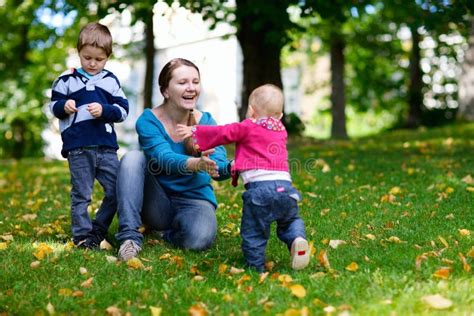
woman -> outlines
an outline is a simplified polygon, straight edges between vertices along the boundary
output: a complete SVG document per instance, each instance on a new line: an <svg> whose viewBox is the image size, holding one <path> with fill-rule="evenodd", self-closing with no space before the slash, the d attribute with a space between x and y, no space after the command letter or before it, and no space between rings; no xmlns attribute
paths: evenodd
<svg viewBox="0 0 474 316"><path fill-rule="evenodd" d="M161 105L152 109L146 109L138 119L136 125L140 145L143 151L130 151L121 160L117 181L117 188L119 231L116 236L121 245L119 251L119 259L126 261L137 256L141 248L143 236L139 230L143 223L148 229L160 231L163 239L179 247L196 250L202 250L210 247L215 238L217 230L216 210L217 202L210 182L211 177L217 180L227 179L230 175L230 164L227 160L225 149L220 147L202 153L200 157L193 157L176 131L177 124L192 124L215 125L216 123L209 113L196 110L196 105L200 92L200 75L198 67L186 59L177 58L168 62L160 73L158 82L164 100Z"/></svg>

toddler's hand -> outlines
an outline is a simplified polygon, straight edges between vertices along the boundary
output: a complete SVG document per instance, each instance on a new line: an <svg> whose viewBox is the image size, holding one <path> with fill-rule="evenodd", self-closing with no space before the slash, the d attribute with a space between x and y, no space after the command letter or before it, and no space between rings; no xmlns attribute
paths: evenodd
<svg viewBox="0 0 474 316"><path fill-rule="evenodd" d="M102 114L103 109L101 104L100 104L96 102L92 102L94 103L90 103L87 107L87 109L93 117L98 118L100 118Z"/></svg>
<svg viewBox="0 0 474 316"><path fill-rule="evenodd" d="M176 132L180 137L182 139L192 136L192 130L193 126L189 126L181 124L177 124Z"/></svg>
<svg viewBox="0 0 474 316"><path fill-rule="evenodd" d="M77 112L77 110L75 100L71 99L68 99L65 104L64 106L64 110L67 114L71 114Z"/></svg>

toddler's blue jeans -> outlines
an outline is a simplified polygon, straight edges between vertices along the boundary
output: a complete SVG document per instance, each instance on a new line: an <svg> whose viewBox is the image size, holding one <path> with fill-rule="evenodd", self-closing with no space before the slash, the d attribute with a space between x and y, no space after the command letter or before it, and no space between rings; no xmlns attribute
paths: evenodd
<svg viewBox="0 0 474 316"><path fill-rule="evenodd" d="M246 264L260 272L264 271L266 245L269 238L271 223L277 222L277 237L286 244L289 250L293 241L297 237L302 237L306 239L304 221L298 216L298 201L302 199L299 191L295 189L289 181L277 180L275 181L266 181L250 182L245 185L246 190L243 194L243 212L241 224L242 249L246 262Z"/></svg>

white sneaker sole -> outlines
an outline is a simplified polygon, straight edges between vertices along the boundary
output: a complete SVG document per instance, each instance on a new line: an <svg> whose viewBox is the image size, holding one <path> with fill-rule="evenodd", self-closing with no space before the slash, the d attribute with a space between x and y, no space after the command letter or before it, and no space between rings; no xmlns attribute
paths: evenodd
<svg viewBox="0 0 474 316"><path fill-rule="evenodd" d="M309 264L310 258L310 251L309 246L307 240L304 239L300 237L297 237L293 242L291 246L291 265L292 269L297 270L303 269L304 268Z"/></svg>

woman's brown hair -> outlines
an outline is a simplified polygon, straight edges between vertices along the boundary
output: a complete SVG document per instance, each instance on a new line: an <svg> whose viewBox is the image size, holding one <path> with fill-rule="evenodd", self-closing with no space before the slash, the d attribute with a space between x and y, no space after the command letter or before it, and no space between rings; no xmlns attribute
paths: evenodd
<svg viewBox="0 0 474 316"><path fill-rule="evenodd" d="M161 94L163 94L170 82L172 77L172 72L177 68L181 66L186 66L195 68L200 76L200 72L198 67L192 62L186 59L182 58L175 58L166 63L159 75L158 82ZM195 149L191 136L183 140L186 151L186 153L192 156L199 156L199 152ZM191 126L198 125L194 115L193 110L190 110L189 115L187 122L187 126Z"/></svg>

